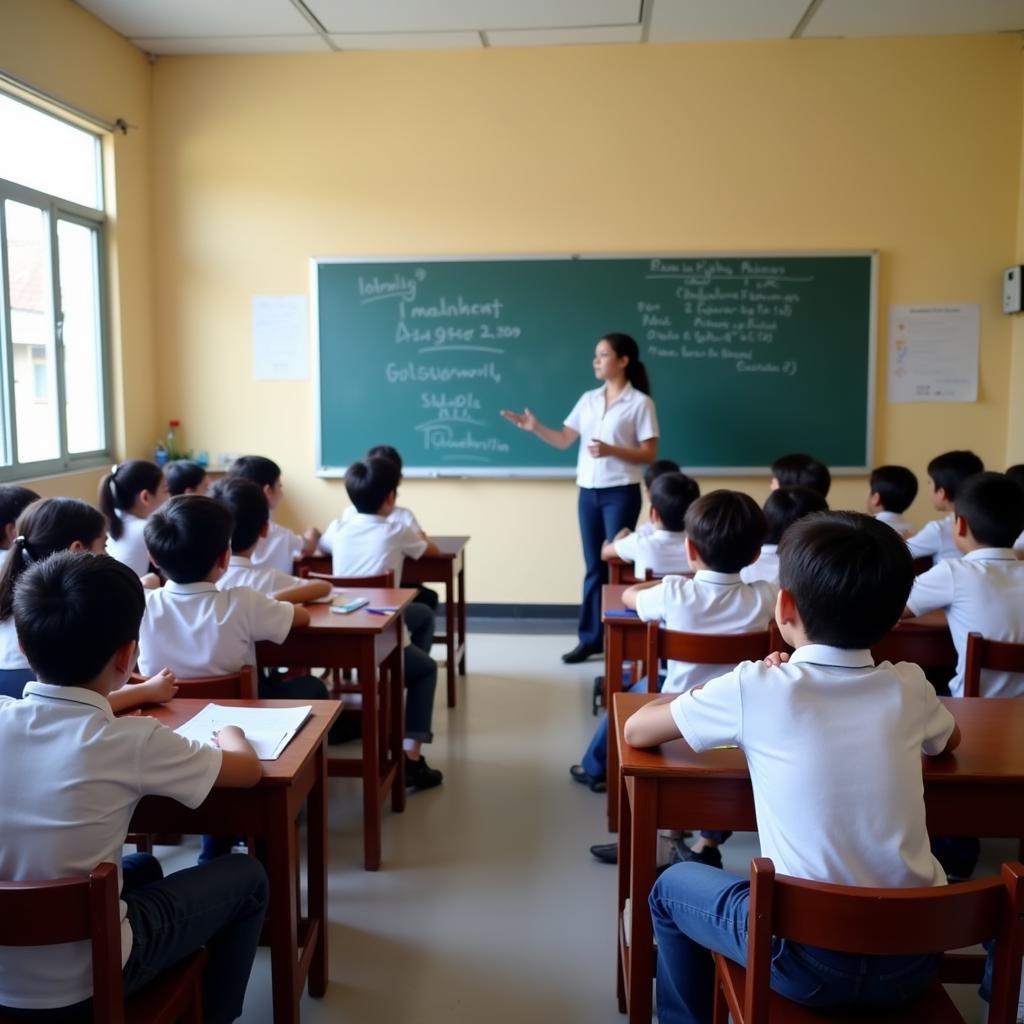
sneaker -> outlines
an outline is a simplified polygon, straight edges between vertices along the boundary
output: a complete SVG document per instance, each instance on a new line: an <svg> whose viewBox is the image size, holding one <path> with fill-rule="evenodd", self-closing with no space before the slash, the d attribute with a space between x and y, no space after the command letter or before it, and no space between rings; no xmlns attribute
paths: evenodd
<svg viewBox="0 0 1024 1024"><path fill-rule="evenodd" d="M680 843L677 846L675 863L686 862L695 862L702 863L721 870L723 866L722 856L718 848L709 846L698 852Z"/></svg>
<svg viewBox="0 0 1024 1024"><path fill-rule="evenodd" d="M442 783L443 774L440 770L432 768L428 765L424 756L414 760L405 755L405 784L407 789L423 790L436 787Z"/></svg>

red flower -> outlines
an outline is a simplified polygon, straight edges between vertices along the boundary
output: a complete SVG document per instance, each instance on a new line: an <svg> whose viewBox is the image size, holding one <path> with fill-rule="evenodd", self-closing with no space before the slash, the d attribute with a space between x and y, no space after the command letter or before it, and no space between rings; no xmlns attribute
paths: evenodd
<svg viewBox="0 0 1024 1024"><path fill-rule="evenodd" d="M176 428L180 427L181 423L179 420L169 420L169 424L171 428Z"/></svg>

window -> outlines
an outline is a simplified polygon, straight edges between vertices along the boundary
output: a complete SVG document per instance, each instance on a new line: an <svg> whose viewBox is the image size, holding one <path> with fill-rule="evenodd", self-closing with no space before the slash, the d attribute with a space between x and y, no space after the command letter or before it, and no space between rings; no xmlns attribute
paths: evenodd
<svg viewBox="0 0 1024 1024"><path fill-rule="evenodd" d="M0 93L0 411L0 479L13 479L109 462L109 424L107 377L108 351L103 303L104 218L100 140L98 136Z"/></svg>

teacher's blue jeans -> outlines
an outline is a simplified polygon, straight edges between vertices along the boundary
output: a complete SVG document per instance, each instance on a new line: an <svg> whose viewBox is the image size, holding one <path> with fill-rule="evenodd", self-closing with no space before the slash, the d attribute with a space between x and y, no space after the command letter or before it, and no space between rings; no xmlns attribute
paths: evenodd
<svg viewBox="0 0 1024 1024"><path fill-rule="evenodd" d="M688 862L669 867L654 885L649 901L658 950L656 991L659 1024L710 1024L712 1019L714 972L710 949L742 964L747 961L749 880L700 863ZM931 982L942 954L910 956L880 956L840 953L774 938L770 987L786 998L814 1008L849 1006L896 1006L913 998Z"/></svg>
<svg viewBox="0 0 1024 1024"><path fill-rule="evenodd" d="M623 528L635 529L641 508L641 493L639 483L605 488L578 488L578 516L586 569L578 629L579 642L598 649L603 648L603 632L601 620L601 586L608 581L607 563L601 560L601 549L604 542L611 539Z"/></svg>

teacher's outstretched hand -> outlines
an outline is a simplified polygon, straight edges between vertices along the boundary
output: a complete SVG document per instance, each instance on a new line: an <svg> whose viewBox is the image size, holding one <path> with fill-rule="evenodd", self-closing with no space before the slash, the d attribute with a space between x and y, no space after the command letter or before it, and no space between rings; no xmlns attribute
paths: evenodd
<svg viewBox="0 0 1024 1024"><path fill-rule="evenodd" d="M581 438L577 465L578 517L586 566L576 648L563 655L563 661L575 664L603 651L603 634L600 613L601 587L607 580L607 566L600 556L603 543L624 528L635 529L641 506L641 466L656 459L659 430L646 369L641 361L636 341L627 334L614 333L604 336L595 347L592 371L603 386L584 392L558 430L542 425L528 408L521 413L503 409L502 416L522 430L529 431L554 448L565 449Z"/></svg>

